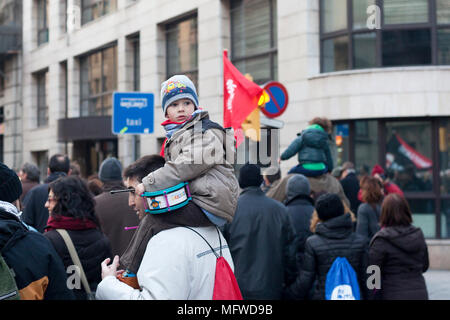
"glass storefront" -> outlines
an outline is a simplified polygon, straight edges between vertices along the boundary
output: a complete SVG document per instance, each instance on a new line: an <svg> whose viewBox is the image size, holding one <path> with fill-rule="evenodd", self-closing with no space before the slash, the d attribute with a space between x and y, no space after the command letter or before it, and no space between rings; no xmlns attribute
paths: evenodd
<svg viewBox="0 0 450 320"><path fill-rule="evenodd" d="M422 228L426 238L450 238L450 118L422 118L410 119L349 120L345 121L338 121L334 123L334 132L336 144L336 151L337 165L342 165L346 160L354 163L359 177L370 174L375 164L381 165L384 169L388 178L402 189L413 213L413 224Z"/></svg>

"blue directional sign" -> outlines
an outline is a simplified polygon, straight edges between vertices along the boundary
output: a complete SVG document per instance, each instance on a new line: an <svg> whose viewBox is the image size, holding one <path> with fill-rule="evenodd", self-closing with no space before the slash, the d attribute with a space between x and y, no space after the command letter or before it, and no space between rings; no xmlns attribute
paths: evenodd
<svg viewBox="0 0 450 320"><path fill-rule="evenodd" d="M144 134L153 133L154 129L154 95L150 93L126 92L113 92L113 103L112 130L114 134Z"/></svg>

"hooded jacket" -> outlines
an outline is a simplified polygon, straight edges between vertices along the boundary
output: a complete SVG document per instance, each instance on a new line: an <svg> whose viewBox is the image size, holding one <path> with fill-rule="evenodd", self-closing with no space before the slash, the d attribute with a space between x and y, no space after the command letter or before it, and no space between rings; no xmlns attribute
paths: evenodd
<svg viewBox="0 0 450 320"><path fill-rule="evenodd" d="M298 136L281 155L281 160L286 160L298 153L298 161L300 164L313 163L324 163L330 172L333 170L333 162L328 142L329 140L328 134L321 128L320 129L313 127L302 131Z"/></svg>
<svg viewBox="0 0 450 320"><path fill-rule="evenodd" d="M314 212L314 200L309 195L309 183L307 184L300 178L289 183L287 187L287 199L285 203L287 210L293 224L293 226L296 232L293 250L294 250L296 256L297 266L300 269L303 262L305 242L308 237L312 235L310 228L310 224L313 212ZM303 179L307 181L305 176Z"/></svg>
<svg viewBox="0 0 450 320"><path fill-rule="evenodd" d="M244 299L281 299L285 284L292 282L296 275L296 269L294 257L291 251L294 239L294 229L285 208L282 204L267 197L259 187L249 187L243 190L239 198L235 216L232 223L225 226L224 235L227 240L235 266L235 275Z"/></svg>
<svg viewBox="0 0 450 320"><path fill-rule="evenodd" d="M67 276L62 262L50 242L41 234L33 231L29 231L25 225L19 220L16 213L12 213L8 206L0 205L0 252L9 268L13 269L15 276L15 280L22 300L74 300L74 294L66 287Z"/></svg>
<svg viewBox="0 0 450 320"><path fill-rule="evenodd" d="M226 131L219 125L209 120L208 112L203 111L196 114L194 118L188 121L165 142L165 166L151 173L142 180L146 191L151 192L159 191L176 185L182 182L188 182L193 201L196 205L217 216L231 222L236 208L239 188L232 164L235 162L236 152L234 135L232 131Z"/></svg>
<svg viewBox="0 0 450 320"><path fill-rule="evenodd" d="M352 222L349 214L345 214L318 224L316 228L316 233L308 238L305 245L305 255L303 265L296 280L289 288L286 293L287 298L294 299L304 299L312 287L315 279L316 279L313 295L314 300L325 300L325 285L327 274L333 263L337 257L345 257L353 268L358 277L359 285L362 297L366 297L366 289L367 246L366 239L358 234L352 232Z"/></svg>
<svg viewBox="0 0 450 320"><path fill-rule="evenodd" d="M422 274L427 270L429 266L428 249L421 229L411 225L409 226L404 226L386 227L377 232L370 243L369 256L369 264L379 266L381 273L381 290L373 290L370 294L370 298L374 299L393 300L399 299L410 300L424 300L428 299L428 295L424 278Z"/></svg>
<svg viewBox="0 0 450 320"><path fill-rule="evenodd" d="M50 183L58 179L59 177L66 176L66 173L60 172L56 172L50 174L45 181L45 183L37 186L31 189L24 198L23 203L25 208L23 212L22 218L25 223L35 228L41 233L43 233L49 217L49 213L47 208L45 208L45 204L48 198L48 187Z"/></svg>

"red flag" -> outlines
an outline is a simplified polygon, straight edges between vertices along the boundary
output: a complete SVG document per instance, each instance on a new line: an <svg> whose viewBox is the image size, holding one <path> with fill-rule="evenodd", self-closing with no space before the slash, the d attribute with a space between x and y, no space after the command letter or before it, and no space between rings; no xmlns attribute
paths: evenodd
<svg viewBox="0 0 450 320"><path fill-rule="evenodd" d="M224 127L232 127L236 131L237 139L237 145L239 146L243 139L243 135L241 125L246 118L251 114L254 109L258 107L258 102L263 92L262 88L242 75L237 68L233 66L227 56L227 52L225 49L223 54L224 74Z"/></svg>

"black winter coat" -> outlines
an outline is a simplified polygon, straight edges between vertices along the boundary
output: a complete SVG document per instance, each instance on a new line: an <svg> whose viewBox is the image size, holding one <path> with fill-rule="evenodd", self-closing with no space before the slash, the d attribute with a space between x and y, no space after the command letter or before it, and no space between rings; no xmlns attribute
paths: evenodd
<svg viewBox="0 0 450 320"><path fill-rule="evenodd" d="M48 240L40 233L28 230L20 221L17 217L12 214L0 209L0 252L9 268L13 269L16 283L21 295L21 299L34 300L72 300L75 298L71 290L66 287L67 275L62 262L55 250Z"/></svg>
<svg viewBox="0 0 450 320"><path fill-rule="evenodd" d="M110 243L106 236L99 229L89 229L85 230L67 230L68 233L72 240L82 265L90 286L91 291L95 291L99 282L101 281L101 263L107 258L112 258ZM44 234L45 237L49 239L55 248L58 254L61 258L66 269L70 266L75 264L71 258L68 250L63 239L56 230L52 230ZM79 300L86 300L86 294L81 282L81 288L73 290L78 301Z"/></svg>
<svg viewBox="0 0 450 320"><path fill-rule="evenodd" d="M369 264L379 266L381 273L381 289L370 292L370 299L397 300L428 300L428 294L424 278L422 274L429 268L429 262L427 246L421 229L411 226L388 227L381 230L374 236L370 244L369 253Z"/></svg>
<svg viewBox="0 0 450 320"><path fill-rule="evenodd" d="M347 175L344 179L340 180L340 182L344 191L344 192L350 203L350 208L353 213L357 214L357 212L358 208L361 203L361 202L358 198L358 193L360 189L360 187L358 179L355 174L355 173L352 172L348 174Z"/></svg>
<svg viewBox="0 0 450 320"><path fill-rule="evenodd" d="M39 185L31 189L24 198L23 203L25 208L22 215L22 218L25 223L33 227L41 233L43 233L48 221L49 215L48 209L44 207L48 197L49 192L48 188L50 183L58 179L59 177L66 176L66 174L62 172L57 172L49 175L47 179L45 180L45 184Z"/></svg>
<svg viewBox="0 0 450 320"><path fill-rule="evenodd" d="M316 281L312 299L317 300L325 300L325 288L326 276L334 261L338 257L345 257L351 265L357 274L362 298L366 298L366 272L368 255L366 239L352 231L352 222L349 214L345 214L316 225L316 234L309 237L306 241L304 262L296 281L289 288L286 292L286 297L290 299L304 299L307 295L312 287L315 279Z"/></svg>
<svg viewBox="0 0 450 320"><path fill-rule="evenodd" d="M292 282L296 276L295 259L291 250L295 232L284 205L277 201L267 197L259 187L251 187L243 190L239 198L236 212L232 222L224 227L224 235L228 243L235 267L234 272L244 299L254 300L259 299L274 300L282 298L284 284Z"/></svg>
<svg viewBox="0 0 450 320"><path fill-rule="evenodd" d="M296 256L297 268L300 269L303 263L304 255L305 243L307 238L313 234L310 230L310 225L312 216L314 209L314 201L310 196L300 195L285 203L287 209L296 233L293 250L294 250Z"/></svg>

